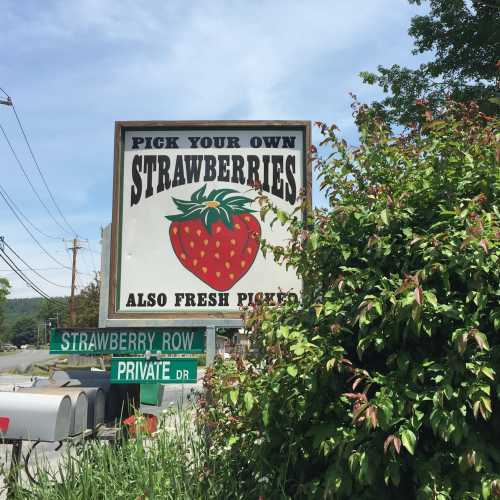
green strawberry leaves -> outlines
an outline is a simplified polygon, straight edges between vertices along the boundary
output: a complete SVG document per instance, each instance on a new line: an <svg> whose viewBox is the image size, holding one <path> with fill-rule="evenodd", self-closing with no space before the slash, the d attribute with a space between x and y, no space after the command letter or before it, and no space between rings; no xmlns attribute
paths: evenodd
<svg viewBox="0 0 500 500"><path fill-rule="evenodd" d="M212 190L208 195L205 195L207 185L205 185L192 194L190 200L183 200L172 198L176 206L181 213L167 216L165 217L171 221L183 221L195 219L201 219L208 233L211 234L211 226L216 222L220 220L230 229L232 229L232 215L256 212L246 206L254 200L247 197L239 195L235 196L228 196L234 193L239 193L235 190L226 188Z"/></svg>

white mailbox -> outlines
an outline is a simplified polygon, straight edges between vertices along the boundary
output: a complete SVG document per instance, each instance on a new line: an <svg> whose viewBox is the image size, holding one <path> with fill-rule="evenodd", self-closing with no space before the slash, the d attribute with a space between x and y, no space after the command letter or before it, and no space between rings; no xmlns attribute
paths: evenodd
<svg viewBox="0 0 500 500"><path fill-rule="evenodd" d="M32 387L41 388L52 388L79 389L87 395L88 401L88 408L87 429L95 429L98 425L103 423L105 419L106 397L104 390L99 387L82 387L80 380L65 378L54 378L50 379L37 379Z"/></svg>
<svg viewBox="0 0 500 500"><path fill-rule="evenodd" d="M7 439L22 440L59 441L67 438L69 434L72 411L72 405L70 397L64 394L42 394L18 392L0 392L0 416L9 417L9 424L7 432L2 436Z"/></svg>
<svg viewBox="0 0 500 500"><path fill-rule="evenodd" d="M20 388L17 390L21 393L39 394L40 396L59 395L66 395L70 398L72 407L69 431L69 435L72 436L80 434L87 429L88 407L88 398L84 391L80 388L71 387L73 388L61 387L57 388L49 387L34 387L30 388Z"/></svg>
<svg viewBox="0 0 500 500"><path fill-rule="evenodd" d="M76 387L80 390L86 393L88 400L88 412L87 427L90 429L94 429L100 424L104 423L105 417L105 409L106 399L104 391L98 387Z"/></svg>

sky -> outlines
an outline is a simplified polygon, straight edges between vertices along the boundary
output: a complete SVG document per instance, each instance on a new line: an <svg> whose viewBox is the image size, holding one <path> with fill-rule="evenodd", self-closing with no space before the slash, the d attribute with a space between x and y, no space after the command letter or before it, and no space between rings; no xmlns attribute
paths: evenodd
<svg viewBox="0 0 500 500"><path fill-rule="evenodd" d="M358 72L396 63L414 68L418 60L411 55L412 41L407 33L411 17L424 10L403 0L304 1L300 0L274 1L90 0L22 0L0 0L0 87L11 96L40 169L71 231L54 205L26 145L11 107L0 105L0 123L39 196L53 217L49 215L27 182L3 135L0 132L0 184L31 223L24 221L42 247L33 240L0 197L0 235L39 275L19 265L48 296L68 295L71 278L71 240L77 232L82 249L77 253L78 287L86 286L100 266L100 232L111 220L114 120L263 119L295 119L336 123L350 143L356 143L356 131L352 123L349 91L365 102L382 97L379 89L362 84ZM0 275L11 281L11 298L37 295L0 260ZM315 181L312 199L317 206L325 203ZM320 138L314 131L313 143Z"/></svg>

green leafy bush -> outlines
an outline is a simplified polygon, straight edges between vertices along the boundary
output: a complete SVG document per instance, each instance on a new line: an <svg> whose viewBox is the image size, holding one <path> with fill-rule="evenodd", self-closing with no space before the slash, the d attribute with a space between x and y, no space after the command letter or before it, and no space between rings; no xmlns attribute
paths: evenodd
<svg viewBox="0 0 500 500"><path fill-rule="evenodd" d="M259 355L254 358L218 364L207 376L208 398L201 403L200 418L211 427L212 447L220 450L230 448L231 467L251 499L259 494L267 498L492 498L500 494L500 424L498 372L500 368L500 177L497 121L480 113L475 105L449 104L443 119L436 121L423 109L425 124L393 137L386 124L373 117L364 106L354 104L355 118L360 128L360 146L350 147L337 136L336 126L319 125L330 153L326 158L317 158L320 179L329 201L329 209L315 211L304 224L297 213L289 215L272 208L262 196L262 216L272 216L290 228L291 242L287 248L273 248L263 241L263 249L285 265L295 267L306 283L303 301L278 307L257 306L249 312L248 327ZM285 486L279 491L272 487L278 478Z"/></svg>

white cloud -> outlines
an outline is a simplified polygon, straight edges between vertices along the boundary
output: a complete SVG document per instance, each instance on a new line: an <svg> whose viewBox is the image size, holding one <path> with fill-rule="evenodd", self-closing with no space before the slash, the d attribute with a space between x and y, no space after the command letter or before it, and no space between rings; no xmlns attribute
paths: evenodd
<svg viewBox="0 0 500 500"><path fill-rule="evenodd" d="M113 139L113 121L121 119L282 119L289 118L334 121L354 140L348 92L353 90L363 98L370 98L378 91L362 85L357 75L362 69L374 69L378 63L409 62L411 41L406 35L411 15L417 9L405 0L360 0L348 2L305 1L197 1L95 0L31 2L4 0L0 22L0 43L8 49L0 61L0 83L14 98L44 172L65 214L81 235L91 238L94 251L98 249L99 227L110 221ZM0 139L0 161L3 182L28 216L48 230L56 230L30 191ZM23 250L25 258L35 267L47 267L49 261L24 234L5 207L0 204L1 233ZM7 109L0 107L0 121L9 131L22 158L41 192L46 197L12 117ZM67 281L66 271L54 272L51 279ZM56 245L50 250L61 252L62 248ZM93 267L81 261L86 271ZM14 294L25 294L20 287ZM46 287L52 294L59 291Z"/></svg>

